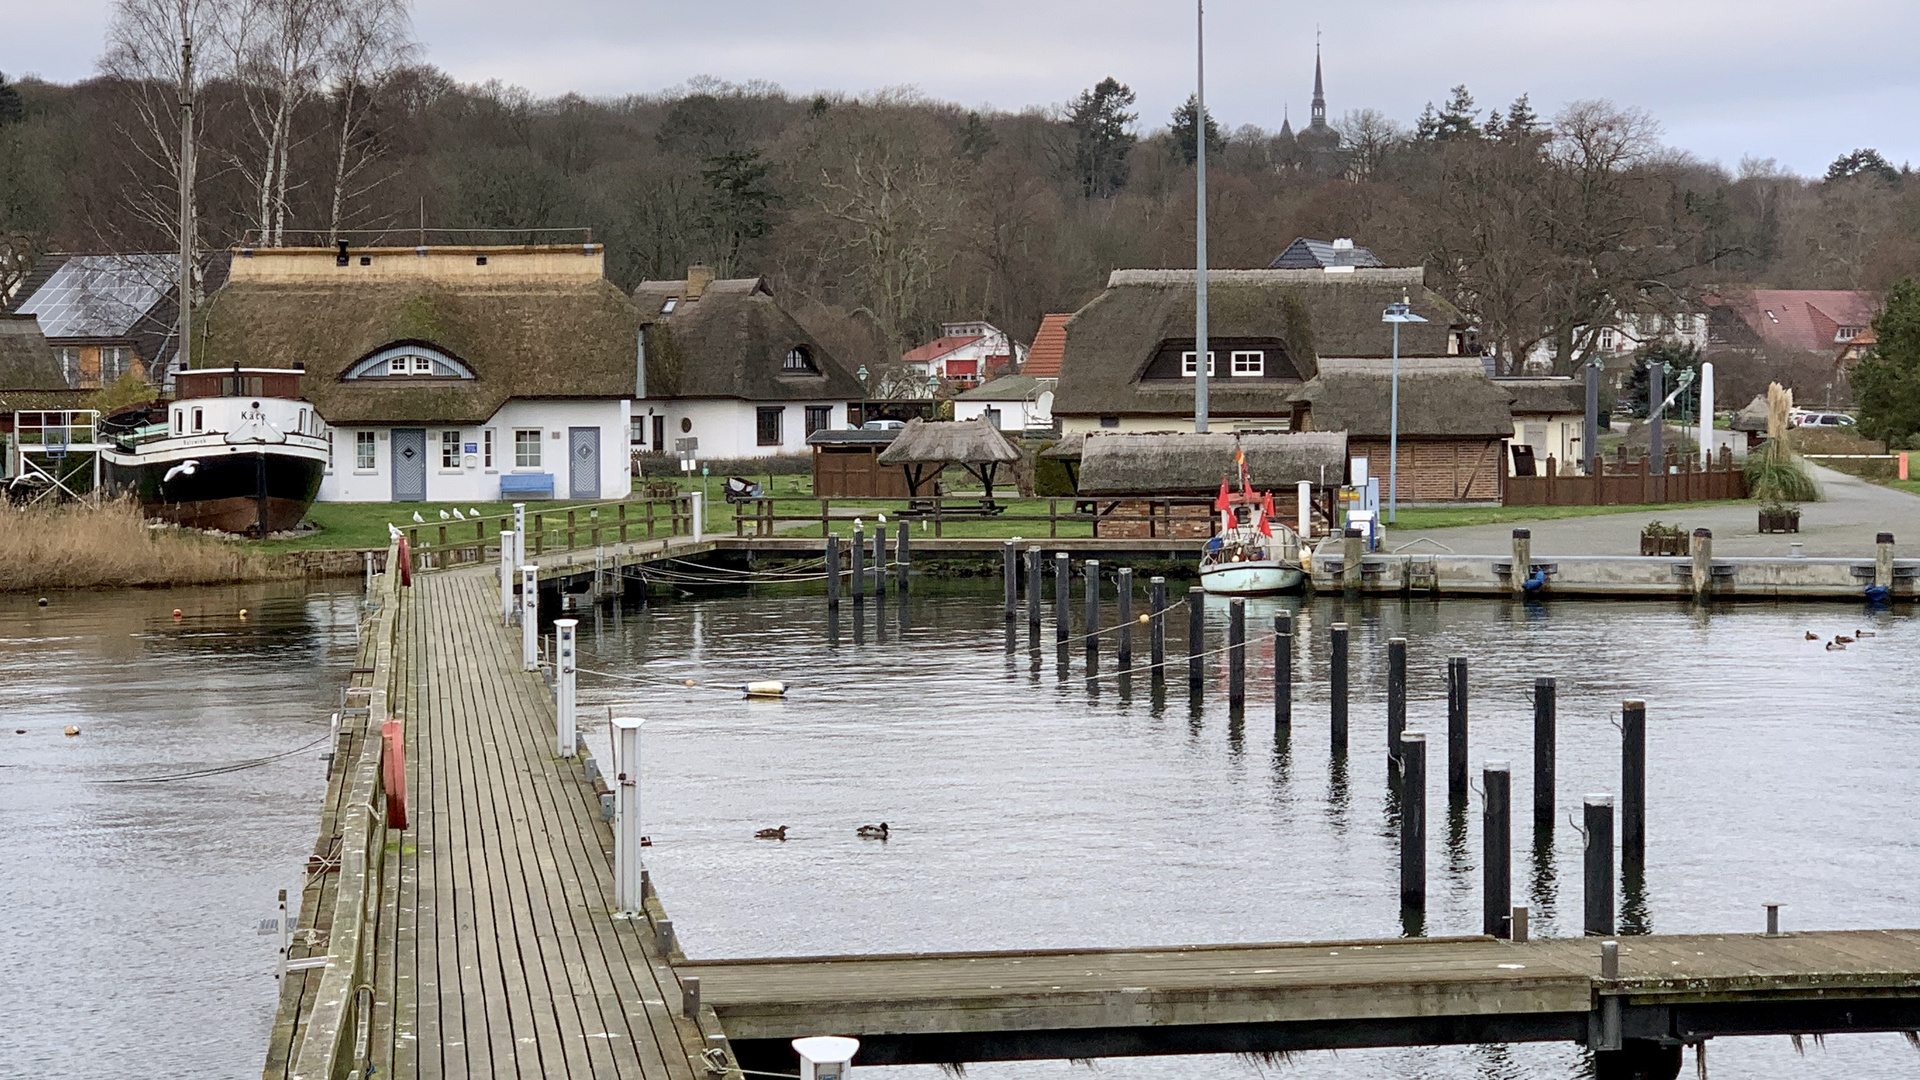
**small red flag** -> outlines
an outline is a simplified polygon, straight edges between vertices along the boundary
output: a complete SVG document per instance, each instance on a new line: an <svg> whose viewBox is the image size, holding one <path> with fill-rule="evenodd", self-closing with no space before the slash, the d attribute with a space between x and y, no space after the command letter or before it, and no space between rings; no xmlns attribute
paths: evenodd
<svg viewBox="0 0 1920 1080"><path fill-rule="evenodd" d="M1271 493L1264 493L1263 504L1263 510L1260 525L1262 533L1270 538L1273 534L1270 522L1274 515L1274 506Z"/></svg>
<svg viewBox="0 0 1920 1080"><path fill-rule="evenodd" d="M1228 481L1223 478L1215 505L1218 510L1224 512L1230 509L1231 505Z"/></svg>

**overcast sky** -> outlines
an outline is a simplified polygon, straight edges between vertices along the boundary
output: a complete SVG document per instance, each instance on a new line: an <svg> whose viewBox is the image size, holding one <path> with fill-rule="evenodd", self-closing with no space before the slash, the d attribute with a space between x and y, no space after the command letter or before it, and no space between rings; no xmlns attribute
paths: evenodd
<svg viewBox="0 0 1920 1080"><path fill-rule="evenodd" d="M1331 4L1212 0L1208 11L1210 112L1226 126L1278 127L1287 104L1298 127L1310 99L1315 25L1322 27L1330 114L1371 107L1409 125L1424 105L1464 81L1484 108L1529 92L1538 111L1550 115L1568 101L1597 96L1645 108L1661 122L1667 142L1734 169L1743 156L1774 159L1796 172L1815 173L1853 147L1876 147L1895 163L1920 161L1920 3L1908 0L1381 0ZM466 82L498 78L549 97L573 90L591 96L666 90L702 73L735 82L762 78L800 95L822 90L856 93L903 85L972 107L1008 109L1059 104L1108 74L1137 91L1142 129L1160 125L1192 88L1194 28L1192 3L1145 0L969 0L965 3L918 4L887 0L416 0L416 30L427 60ZM112 0L0 0L0 71L69 82L92 74Z"/></svg>

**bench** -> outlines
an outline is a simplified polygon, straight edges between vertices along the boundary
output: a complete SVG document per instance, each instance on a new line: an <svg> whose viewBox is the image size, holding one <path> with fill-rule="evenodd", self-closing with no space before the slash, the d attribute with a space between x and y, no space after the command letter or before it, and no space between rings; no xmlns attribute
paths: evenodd
<svg viewBox="0 0 1920 1080"><path fill-rule="evenodd" d="M513 501L516 496L524 500L552 500L554 496L554 476L550 473L522 473L518 474L501 474L500 479L500 501Z"/></svg>

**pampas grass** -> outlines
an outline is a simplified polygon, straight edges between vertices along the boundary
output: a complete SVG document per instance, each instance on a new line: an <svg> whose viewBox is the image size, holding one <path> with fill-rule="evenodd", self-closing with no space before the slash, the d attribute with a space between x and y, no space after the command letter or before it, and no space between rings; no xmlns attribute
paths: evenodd
<svg viewBox="0 0 1920 1080"><path fill-rule="evenodd" d="M296 576L239 543L169 528L150 528L136 505L124 500L104 503L97 508L73 504L22 509L0 503L0 592L48 591L57 589L223 584Z"/></svg>

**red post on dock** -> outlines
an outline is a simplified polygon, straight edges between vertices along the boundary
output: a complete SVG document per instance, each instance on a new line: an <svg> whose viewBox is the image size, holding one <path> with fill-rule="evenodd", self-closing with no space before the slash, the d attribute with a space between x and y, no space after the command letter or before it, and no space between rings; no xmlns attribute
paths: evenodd
<svg viewBox="0 0 1920 1080"><path fill-rule="evenodd" d="M382 757L383 779L386 795L386 823L388 828L405 830L408 823L406 782L403 735L403 721L396 719L382 720L382 735L384 746Z"/></svg>
<svg viewBox="0 0 1920 1080"><path fill-rule="evenodd" d="M401 587L409 587L411 583L411 563L409 539L405 536L400 536L397 541L397 552L399 564L400 582Z"/></svg>

